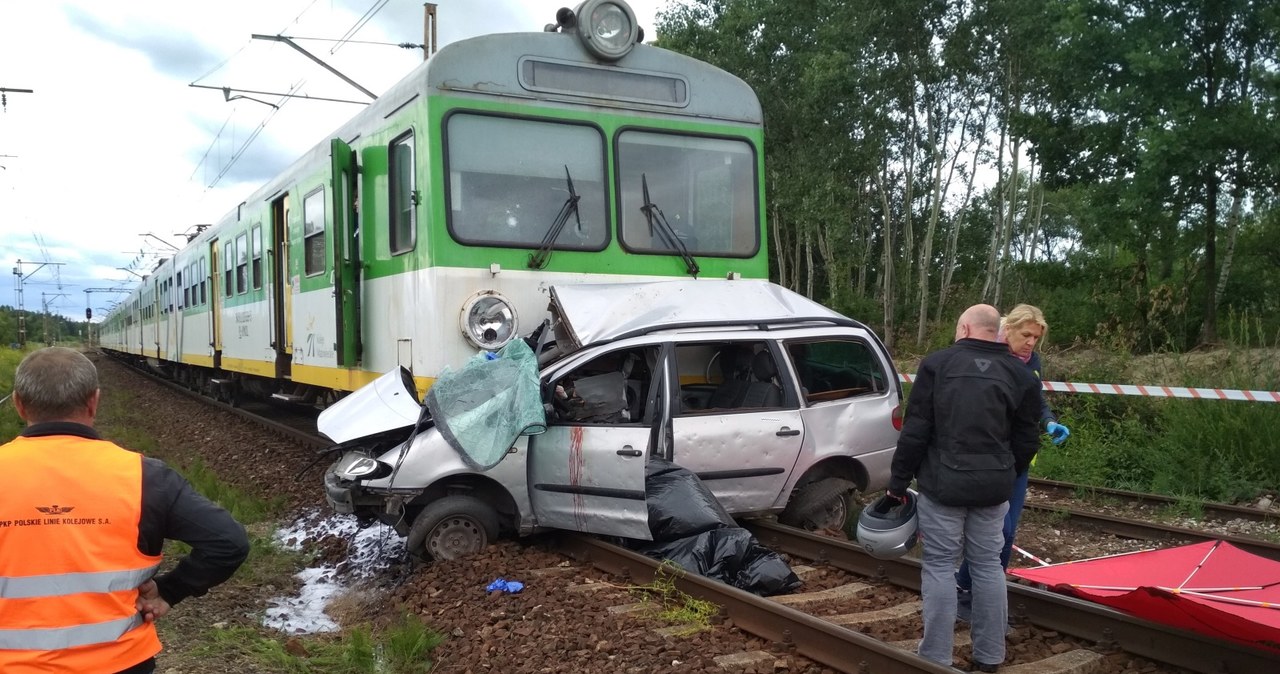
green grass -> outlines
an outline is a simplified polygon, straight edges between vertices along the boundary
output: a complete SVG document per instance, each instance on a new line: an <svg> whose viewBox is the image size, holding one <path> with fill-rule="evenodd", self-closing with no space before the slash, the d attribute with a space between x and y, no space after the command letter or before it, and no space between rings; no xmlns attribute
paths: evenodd
<svg viewBox="0 0 1280 674"><path fill-rule="evenodd" d="M285 499L281 496L264 501L221 481L217 475L197 459L189 465L177 467L198 491L226 508L237 520L246 525L265 521L279 516L283 509Z"/></svg>
<svg viewBox="0 0 1280 674"><path fill-rule="evenodd" d="M24 425L9 397L13 389L13 377L17 366L27 352L0 346L0 399L8 398L0 406L0 444L7 443L20 433Z"/></svg>
<svg viewBox="0 0 1280 674"><path fill-rule="evenodd" d="M251 660L274 672L305 674L426 674L432 667L431 652L444 641L444 637L430 629L413 615L402 615L397 622L382 628L363 626L350 629L340 636L324 635L310 635L291 637L286 640L263 635L260 630L244 627L211 630L207 644L195 649L198 656L237 661Z"/></svg>
<svg viewBox="0 0 1280 674"><path fill-rule="evenodd" d="M1280 483L1280 443L1274 442L1275 429L1280 428L1280 405L1238 401L1137 398L1132 396L1058 395L1051 401L1063 422L1073 430L1070 440L1063 446L1044 445L1032 473L1038 476L1071 482L1168 495L1183 499L1229 502L1249 501ZM1276 390L1276 381L1255 377L1229 367L1218 371L1213 386L1224 388ZM1209 386L1204 380L1175 382L1187 386ZM1094 379L1107 382L1115 377Z"/></svg>
<svg viewBox="0 0 1280 674"><path fill-rule="evenodd" d="M720 607L714 603L695 598L676 587L676 579L685 573L683 569L668 560L664 560L657 570L653 581L649 584L630 588L634 592L639 594L647 614L661 621L680 628L676 636L686 636L710 629L712 620L720 611Z"/></svg>

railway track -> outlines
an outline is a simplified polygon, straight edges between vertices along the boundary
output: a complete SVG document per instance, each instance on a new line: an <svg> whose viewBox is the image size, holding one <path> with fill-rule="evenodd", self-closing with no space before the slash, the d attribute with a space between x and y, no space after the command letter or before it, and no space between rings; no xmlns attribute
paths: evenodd
<svg viewBox="0 0 1280 674"><path fill-rule="evenodd" d="M1090 526L1106 533L1125 538L1144 540L1173 545L1179 545L1214 540L1225 541L1252 554L1280 562L1280 544L1256 538L1206 531L1101 513L1057 504L1039 504L1028 502L1024 506L1024 510L1039 511L1064 516L1077 523Z"/></svg>
<svg viewBox="0 0 1280 674"><path fill-rule="evenodd" d="M315 432L316 412L287 405L275 405L264 401L246 400L231 404L211 397L196 389L160 376L150 370L134 367L129 363L117 359L116 363L144 376L150 381L186 397L197 400L210 407L240 417L273 433L315 450L323 449L333 444ZM98 358L111 358L106 353L98 352Z"/></svg>
<svg viewBox="0 0 1280 674"><path fill-rule="evenodd" d="M1203 517L1219 521L1241 519L1250 521L1280 523L1280 511L1266 510L1243 506L1202 501L1194 501L1166 496L1091 486L1031 477L1029 484L1038 494L1057 501L1072 500L1112 500L1134 505L1167 509L1186 509L1201 513Z"/></svg>
<svg viewBox="0 0 1280 674"><path fill-rule="evenodd" d="M1050 513L1119 537L1150 541L1170 545L1194 543L1210 540L1222 540L1263 558L1280 561L1280 543L1256 537L1233 534L1211 528L1199 529L1153 521L1160 518L1163 510L1172 506L1189 507L1204 514L1205 523L1220 523L1240 519L1263 524L1280 524L1275 514L1257 509L1231 505L1199 502L1189 505L1186 500L1156 495L1084 486L1032 478L1025 511ZM1075 505L1082 500L1090 503L1094 498L1103 503L1120 503L1124 514ZM1153 505L1160 509L1157 513L1150 510ZM1142 516L1124 516L1133 512Z"/></svg>
<svg viewBox="0 0 1280 674"><path fill-rule="evenodd" d="M949 672L953 670L914 655L915 640L888 643L858 631L888 620L919 621L919 604L910 602L823 617L803 610L808 605L838 605L841 597L854 597L866 591L868 582L919 591L920 565L915 559L881 560L869 557L854 544L765 521L751 521L745 525L767 548L852 574L847 584L814 592L764 598L700 576L676 572L678 588L691 596L717 604L736 626L761 638L785 644L796 653L840 672L871 674L883 672ZM1008 586L1011 618L1055 639L1055 634L1067 635L1087 645L1072 648L1054 647L1057 652L1043 659L1004 666L1001 671L1043 673L1088 671L1119 651L1189 671L1222 674L1270 671L1276 656L1132 617L1108 608L1012 582ZM560 538L563 551L600 569L636 583L652 583L661 571L658 561L588 536L566 533ZM750 660L754 654L744 653L737 660Z"/></svg>

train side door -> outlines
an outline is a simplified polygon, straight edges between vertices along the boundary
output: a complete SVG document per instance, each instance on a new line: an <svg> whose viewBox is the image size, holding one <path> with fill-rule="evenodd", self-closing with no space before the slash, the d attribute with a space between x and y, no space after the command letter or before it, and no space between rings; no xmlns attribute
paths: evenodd
<svg viewBox="0 0 1280 674"><path fill-rule="evenodd" d="M151 328L149 337L150 347L153 351L150 355L158 359L160 355L160 325L163 315L163 304L164 300L163 285L159 279L152 281L151 314L149 323ZM144 349L144 354L148 353Z"/></svg>
<svg viewBox="0 0 1280 674"><path fill-rule="evenodd" d="M211 262L208 279L211 292L210 299L210 346L213 350L214 367L221 367L220 360L222 349L221 329L222 285L221 271L222 265L219 250L219 240L215 238L209 243L209 258Z"/></svg>
<svg viewBox="0 0 1280 674"><path fill-rule="evenodd" d="M272 347L275 353L277 375L283 377L291 375L292 342L291 335L291 323L292 293L296 280L290 276L290 266L288 258L289 238L287 225L290 207L287 193L272 202L271 211L271 277Z"/></svg>
<svg viewBox="0 0 1280 674"><path fill-rule="evenodd" d="M355 155L347 143L335 137L331 142L331 208L333 216L333 258L335 314L335 345L337 365L341 367L354 367L360 359L360 325L359 290L360 254L358 236L358 214L356 204L358 169Z"/></svg>

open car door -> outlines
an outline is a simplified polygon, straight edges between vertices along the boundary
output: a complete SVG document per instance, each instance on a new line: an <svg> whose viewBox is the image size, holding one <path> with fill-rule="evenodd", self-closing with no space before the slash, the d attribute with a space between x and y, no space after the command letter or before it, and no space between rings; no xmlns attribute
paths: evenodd
<svg viewBox="0 0 1280 674"><path fill-rule="evenodd" d="M651 539L645 495L645 468L651 445L656 439L655 427L661 427L666 396L658 394L665 387L666 369L658 366L659 348L650 346L610 351L551 376L544 389L553 401L545 433L529 438L528 473L529 497L539 526L646 540Z"/></svg>

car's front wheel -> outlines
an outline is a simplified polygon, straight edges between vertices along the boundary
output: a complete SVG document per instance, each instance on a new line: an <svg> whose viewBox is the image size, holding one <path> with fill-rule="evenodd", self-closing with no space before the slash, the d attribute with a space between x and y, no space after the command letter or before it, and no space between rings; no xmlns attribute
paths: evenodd
<svg viewBox="0 0 1280 674"><path fill-rule="evenodd" d="M851 500L857 488L857 484L842 478L826 478L813 481L798 488L779 517L779 523L812 531L830 530L842 532L849 517Z"/></svg>
<svg viewBox="0 0 1280 674"><path fill-rule="evenodd" d="M474 497L465 495L450 495L432 502L418 515L410 529L407 541L409 550L426 560L453 560L477 553L485 548L497 537L499 529L497 513L489 505Z"/></svg>

